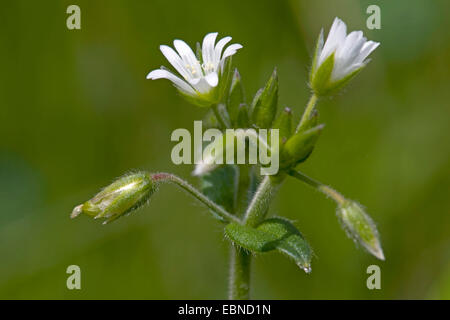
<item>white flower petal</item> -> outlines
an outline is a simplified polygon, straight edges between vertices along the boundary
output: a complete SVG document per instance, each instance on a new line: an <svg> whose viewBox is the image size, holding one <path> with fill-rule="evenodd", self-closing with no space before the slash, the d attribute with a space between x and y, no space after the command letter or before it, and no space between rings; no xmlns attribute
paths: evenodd
<svg viewBox="0 0 450 320"><path fill-rule="evenodd" d="M199 77L203 74L202 73L201 67L194 53L190 47L184 41L180 40L176 39L178 40L174 40L174 45L179 54L186 66L184 67L191 68L190 72L191 72L192 77L195 78Z"/></svg>
<svg viewBox="0 0 450 320"><path fill-rule="evenodd" d="M347 59L358 54L363 45L365 41L364 39L363 41L363 35L362 31L353 31L346 37L343 43L339 45L336 51L336 58L340 58Z"/></svg>
<svg viewBox="0 0 450 320"><path fill-rule="evenodd" d="M182 60L178 54L170 47L165 45L161 45L160 48L161 51L166 58L179 73L186 79L192 78L191 77L191 75L185 67L185 66Z"/></svg>
<svg viewBox="0 0 450 320"><path fill-rule="evenodd" d="M192 85L198 92L202 94L206 94L210 92L212 88L209 84L205 79L206 78L202 77L200 78L199 78L197 83L191 83Z"/></svg>
<svg viewBox="0 0 450 320"><path fill-rule="evenodd" d="M222 61L228 57L233 55L235 54L237 50L241 49L243 46L239 44L232 44L226 48L222 57L221 60Z"/></svg>
<svg viewBox="0 0 450 320"><path fill-rule="evenodd" d="M202 47L202 52L203 64L206 65L214 63L215 58L215 54L214 47L216 38L218 34L217 32L213 33L210 33L205 36L203 40Z"/></svg>
<svg viewBox="0 0 450 320"><path fill-rule="evenodd" d="M223 49L228 42L232 40L232 38L228 36L227 36L218 41L215 47L215 60L214 62L216 66L217 67L221 59L221 56Z"/></svg>
<svg viewBox="0 0 450 320"><path fill-rule="evenodd" d="M343 21L336 17L331 28L326 41L323 47L323 49L319 58L318 65L319 66L336 50L338 46L344 42L346 37L346 25Z"/></svg>
<svg viewBox="0 0 450 320"><path fill-rule="evenodd" d="M317 68L332 54L334 53L334 65L331 77L332 81L338 80L346 76L364 65L366 57L380 44L372 41L368 41L364 36L362 31L354 31L346 35L347 29L346 25L343 21L336 17L330 29L328 36L322 49L318 55Z"/></svg>
<svg viewBox="0 0 450 320"><path fill-rule="evenodd" d="M374 51L380 44L379 42L369 41L367 41L363 46L360 52L358 57L356 58L356 62L359 63L363 63L366 58L370 55L370 53Z"/></svg>
<svg viewBox="0 0 450 320"><path fill-rule="evenodd" d="M183 80L176 76L172 73L166 70L161 69L157 69L152 71L147 75L147 79L151 79L154 80L164 78L169 80L172 81L175 86L180 90L186 94L191 95L196 95L196 93L194 89L187 83Z"/></svg>
<svg viewBox="0 0 450 320"><path fill-rule="evenodd" d="M218 84L218 76L216 72L210 72L205 78L205 79L211 87L216 87Z"/></svg>

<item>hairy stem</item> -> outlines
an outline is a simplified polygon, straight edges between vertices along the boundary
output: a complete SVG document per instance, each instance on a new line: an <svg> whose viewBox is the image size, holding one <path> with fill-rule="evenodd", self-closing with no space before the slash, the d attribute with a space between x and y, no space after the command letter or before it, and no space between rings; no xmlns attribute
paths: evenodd
<svg viewBox="0 0 450 320"><path fill-rule="evenodd" d="M169 182L173 183L182 188L192 195L201 202L207 207L216 213L222 218L229 222L236 222L240 223L240 220L235 216L228 212L220 206L215 203L208 198L202 193L187 182L175 175L168 173L154 173L156 174L151 174L151 178L156 182Z"/></svg>
<svg viewBox="0 0 450 320"><path fill-rule="evenodd" d="M345 197L337 191L330 187L320 182L313 179L298 171L292 170L290 172L289 170L289 175L305 183L326 195L327 196L333 199L338 205L342 205L347 201Z"/></svg>
<svg viewBox="0 0 450 320"><path fill-rule="evenodd" d="M245 224L249 226L255 226L262 222L268 210L271 201L281 183L285 179L280 177L274 178L267 175L263 179L259 185L257 190L247 209L244 220Z"/></svg>
<svg viewBox="0 0 450 320"><path fill-rule="evenodd" d="M318 99L318 97L314 94L312 94L309 100L301 119L298 125L297 124L296 133L300 128L311 116L312 112L313 112Z"/></svg>
<svg viewBox="0 0 450 320"><path fill-rule="evenodd" d="M251 258L251 254L235 246L231 245L230 254L230 264L229 287L229 299L234 300L245 300L249 299L250 281Z"/></svg>

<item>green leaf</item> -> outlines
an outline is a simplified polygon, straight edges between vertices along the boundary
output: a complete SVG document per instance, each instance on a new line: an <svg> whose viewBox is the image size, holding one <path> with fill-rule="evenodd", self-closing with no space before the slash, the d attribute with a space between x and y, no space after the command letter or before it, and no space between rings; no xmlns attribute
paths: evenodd
<svg viewBox="0 0 450 320"><path fill-rule="evenodd" d="M225 231L228 238L238 245L252 252L261 253L276 250L293 259L295 263L307 273L311 272L311 266L312 250L307 242L302 235L292 223L284 219L278 218L272 218L264 221L255 228L235 223L231 223L226 226Z"/></svg>
<svg viewBox="0 0 450 320"><path fill-rule="evenodd" d="M235 192L236 179L238 179L237 172L236 170L240 170L236 166L232 165L224 165L202 176L201 177L200 187L202 192L211 200L215 202L229 212L234 212L235 206L235 201L236 197Z"/></svg>

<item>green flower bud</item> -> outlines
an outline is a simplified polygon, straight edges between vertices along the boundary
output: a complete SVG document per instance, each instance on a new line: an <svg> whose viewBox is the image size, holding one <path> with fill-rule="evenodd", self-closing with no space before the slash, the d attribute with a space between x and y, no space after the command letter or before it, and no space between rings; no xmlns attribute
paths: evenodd
<svg viewBox="0 0 450 320"><path fill-rule="evenodd" d="M377 229L373 221L368 214L365 213L361 205L353 201L346 200L340 205L337 212L338 217L347 233L354 241L360 244L370 253L381 260L385 259L381 246Z"/></svg>
<svg viewBox="0 0 450 320"><path fill-rule="evenodd" d="M289 138L283 147L281 151L281 162L280 160L281 168L284 169L291 168L300 163L306 160L312 152L316 142L324 126L323 124L322 124L305 131L299 131Z"/></svg>
<svg viewBox="0 0 450 320"><path fill-rule="evenodd" d="M279 132L280 146L282 146L292 134L292 112L290 108L286 107L274 122L273 127L275 129L279 129Z"/></svg>
<svg viewBox="0 0 450 320"><path fill-rule="evenodd" d="M157 185L148 174L142 173L133 173L120 178L105 188L91 199L80 205L74 208L70 218L74 218L83 213L96 219L101 218L106 218L104 224L112 221L137 209L146 203L151 195L156 191Z"/></svg>
<svg viewBox="0 0 450 320"><path fill-rule="evenodd" d="M236 127L239 128L248 128L250 124L249 117L249 109L247 104L243 103L239 105L238 114L236 122Z"/></svg>
<svg viewBox="0 0 450 320"><path fill-rule="evenodd" d="M257 92L253 101L252 106L252 114L251 118L256 127L261 128L271 128L272 123L275 117L277 111L278 97L278 81L277 72L275 68L270 78L266 84L264 88Z"/></svg>

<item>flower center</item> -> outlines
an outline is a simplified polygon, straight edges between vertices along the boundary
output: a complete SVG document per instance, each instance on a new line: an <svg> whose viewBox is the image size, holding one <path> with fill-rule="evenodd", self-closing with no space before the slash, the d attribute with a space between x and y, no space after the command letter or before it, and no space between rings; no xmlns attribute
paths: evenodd
<svg viewBox="0 0 450 320"><path fill-rule="evenodd" d="M209 73L214 71L215 69L214 64L210 62L206 63L203 63L202 67L205 72L205 73Z"/></svg>
<svg viewBox="0 0 450 320"><path fill-rule="evenodd" d="M185 66L187 70L191 73L191 75L195 77L197 73L197 71L192 65L188 64L185 65Z"/></svg>

